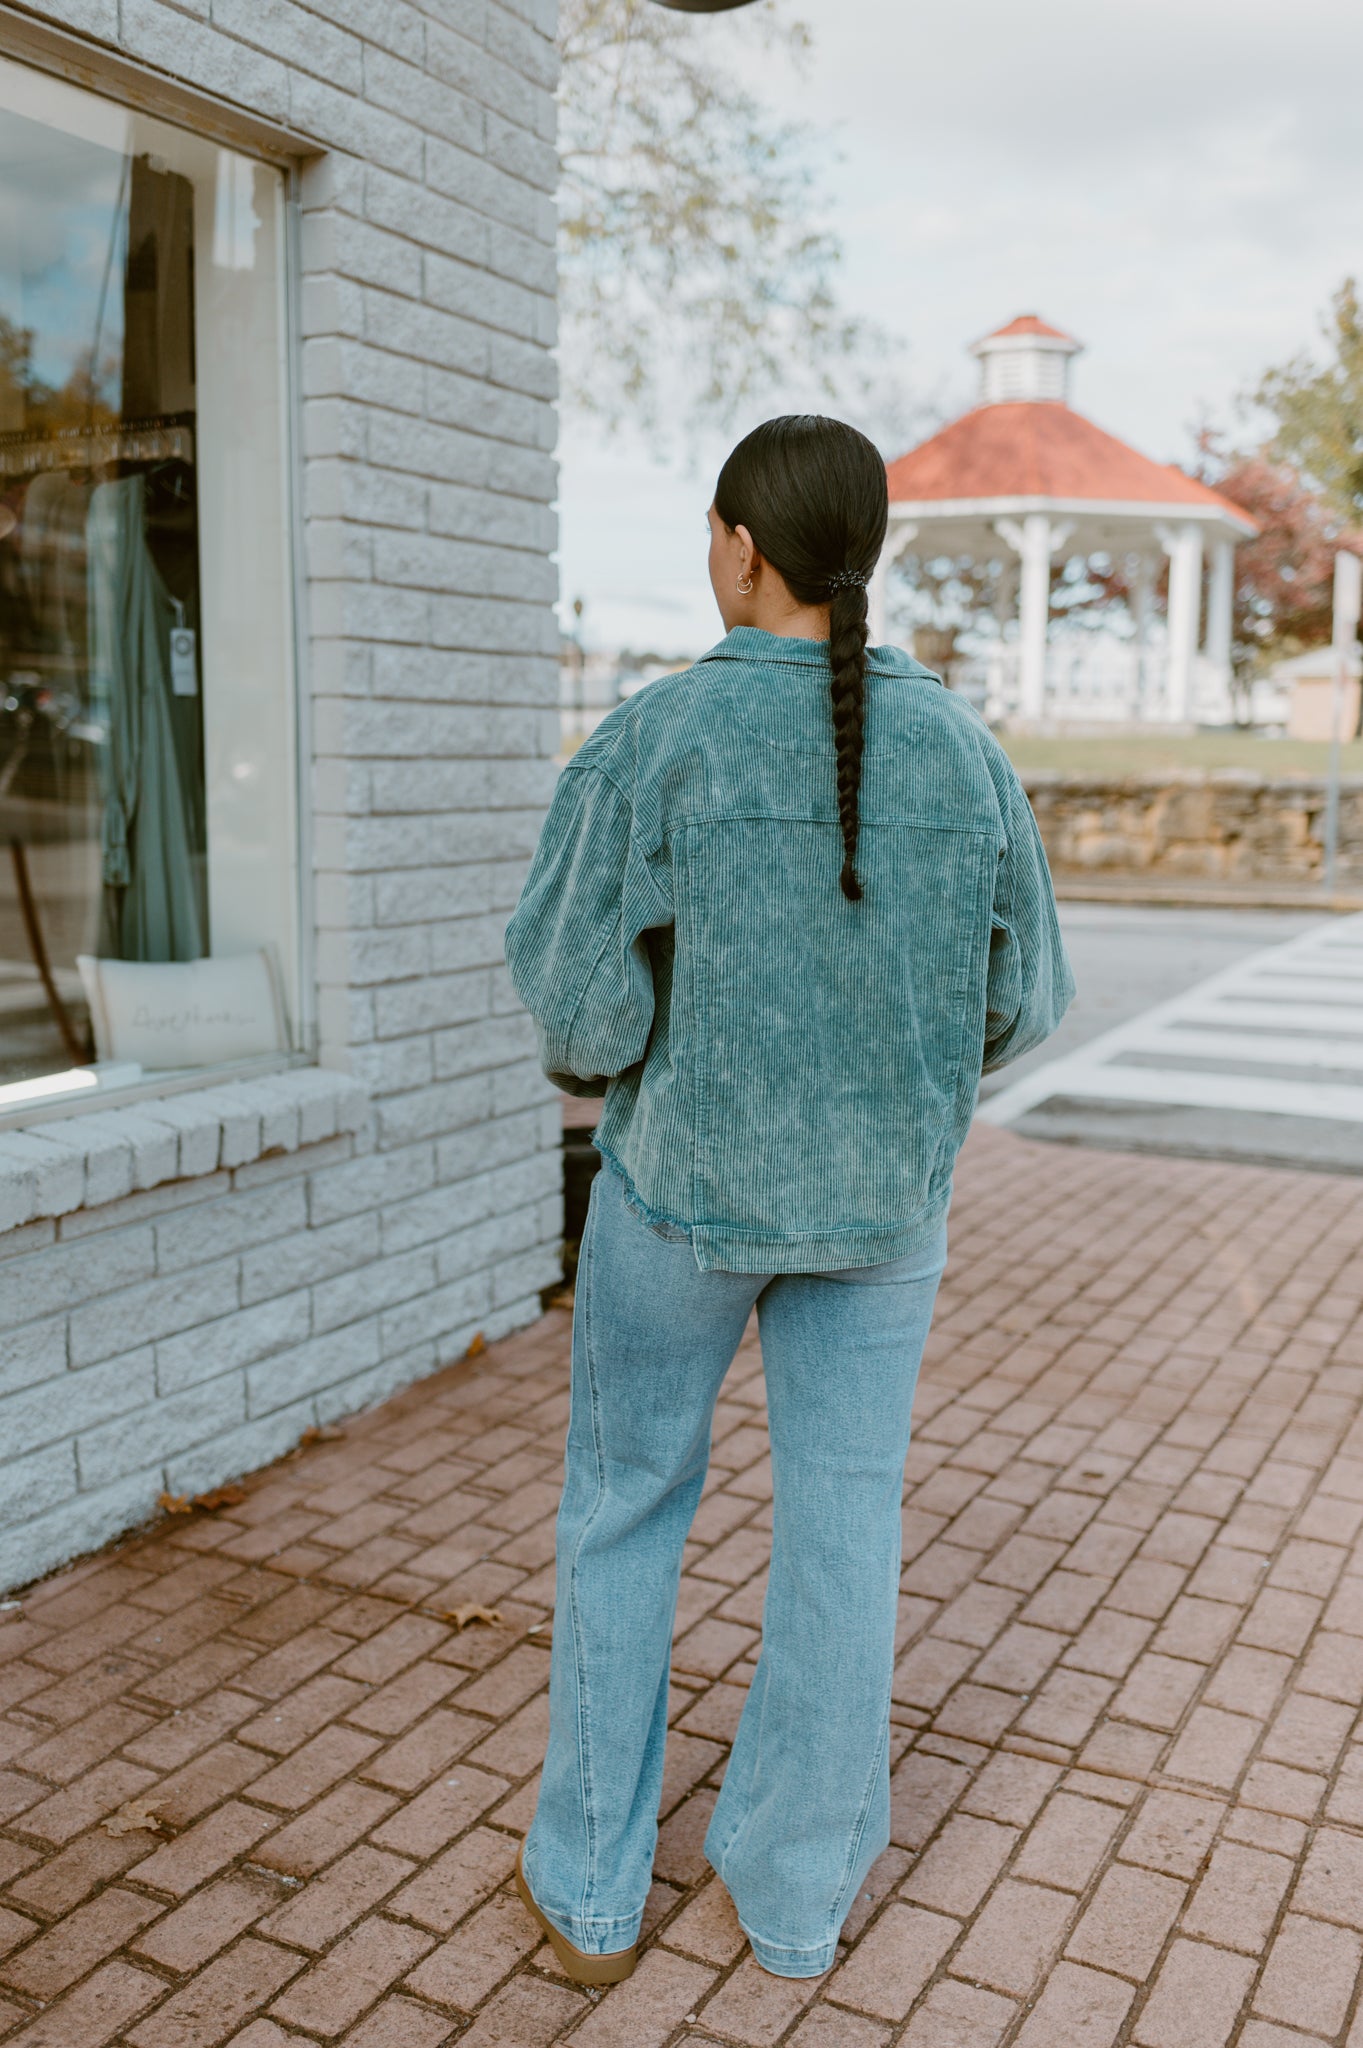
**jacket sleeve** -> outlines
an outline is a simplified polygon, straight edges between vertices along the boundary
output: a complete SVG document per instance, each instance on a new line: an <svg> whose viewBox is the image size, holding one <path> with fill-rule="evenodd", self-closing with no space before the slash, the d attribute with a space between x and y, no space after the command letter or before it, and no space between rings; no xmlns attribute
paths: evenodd
<svg viewBox="0 0 1363 2048"><path fill-rule="evenodd" d="M1073 1000L1075 986L1059 926L1053 889L1039 830L1023 789L1009 764L1005 783L1007 844L999 862L994 904L987 988L984 1073L999 1069L1039 1045L1053 1032Z"/></svg>
<svg viewBox="0 0 1363 2048"><path fill-rule="evenodd" d="M645 932L673 923L670 901L636 841L631 801L610 776L590 763L563 771L525 885L507 932L506 955L513 985L536 1023L542 1067L549 1078L567 1092L584 1096L604 1095L608 1081L643 1060L654 1016L654 990Z"/></svg>

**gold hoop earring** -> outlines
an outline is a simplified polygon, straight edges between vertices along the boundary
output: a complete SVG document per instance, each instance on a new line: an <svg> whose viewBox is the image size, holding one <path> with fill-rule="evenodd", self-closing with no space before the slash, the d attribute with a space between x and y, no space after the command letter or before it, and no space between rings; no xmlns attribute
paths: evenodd
<svg viewBox="0 0 1363 2048"><path fill-rule="evenodd" d="M738 594L747 595L752 593L754 586L751 574L745 579L740 579L736 586Z"/></svg>

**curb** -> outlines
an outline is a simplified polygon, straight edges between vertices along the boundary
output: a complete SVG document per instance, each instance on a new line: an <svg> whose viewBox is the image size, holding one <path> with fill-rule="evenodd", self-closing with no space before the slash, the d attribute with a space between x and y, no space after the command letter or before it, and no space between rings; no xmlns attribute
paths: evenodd
<svg viewBox="0 0 1363 2048"><path fill-rule="evenodd" d="M1235 885L1202 885L1173 881L1146 880L1134 877L1107 881L1052 873L1057 900L1075 902L1103 902L1164 907L1235 908L1311 911L1318 913L1349 914L1363 911L1363 892L1336 891L1327 897L1322 887L1280 887L1252 882Z"/></svg>

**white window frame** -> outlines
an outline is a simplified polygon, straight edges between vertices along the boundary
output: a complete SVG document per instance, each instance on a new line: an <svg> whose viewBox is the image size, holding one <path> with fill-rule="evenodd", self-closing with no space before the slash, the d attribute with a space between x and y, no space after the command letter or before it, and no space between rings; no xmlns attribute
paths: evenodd
<svg viewBox="0 0 1363 2048"><path fill-rule="evenodd" d="M285 577L290 614L289 661L292 697L294 857L295 1001L290 1019L293 1049L281 1055L100 1085L6 1105L0 1094L0 1132L13 1131L316 1064L318 1048L315 897L311 799L312 730L301 417L302 280L301 171L305 161L324 152L320 143L131 60L122 53L37 21L0 0L0 57L31 68L136 113L148 115L272 167L283 175L282 393L287 442L284 460L284 530L288 553Z"/></svg>

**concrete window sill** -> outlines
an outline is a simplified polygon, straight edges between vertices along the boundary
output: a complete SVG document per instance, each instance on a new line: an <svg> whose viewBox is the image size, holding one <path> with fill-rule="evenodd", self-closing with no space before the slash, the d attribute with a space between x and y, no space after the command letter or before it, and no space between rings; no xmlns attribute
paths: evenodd
<svg viewBox="0 0 1363 2048"><path fill-rule="evenodd" d="M46 1121L33 1129L0 1131L0 1231L97 1206L176 1180L194 1178L363 1129L370 1111L365 1089L348 1076L318 1068L298 1068L270 1075L180 1092L119 1107Z"/></svg>

